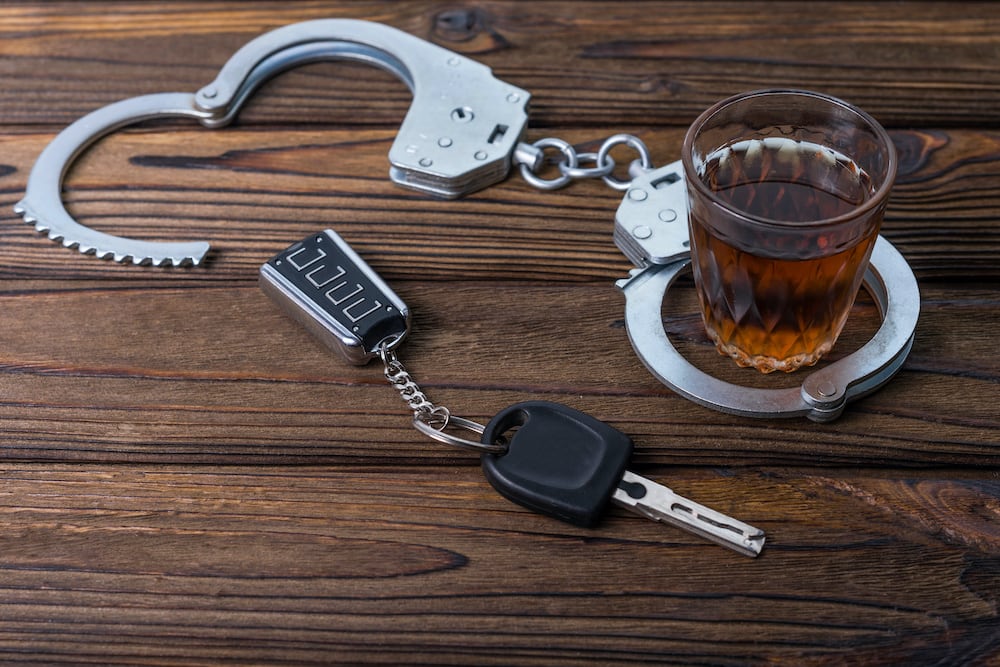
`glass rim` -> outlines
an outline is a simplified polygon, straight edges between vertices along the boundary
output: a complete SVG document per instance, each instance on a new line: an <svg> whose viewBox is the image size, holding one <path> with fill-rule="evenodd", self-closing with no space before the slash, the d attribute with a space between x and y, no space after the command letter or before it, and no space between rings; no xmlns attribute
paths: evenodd
<svg viewBox="0 0 1000 667"><path fill-rule="evenodd" d="M717 102L701 113L689 127L683 141L681 159L687 182L715 205L722 208L732 215L753 224L786 230L793 229L812 229L834 226L852 221L883 204L887 198L896 177L898 162L897 152L889 134L877 120L865 111L837 97L812 91L797 89L776 88L748 91L734 95ZM812 98L846 110L855 115L868 126L880 142L886 147L888 158L885 171L885 177L870 197L860 205L848 212L838 216L794 223L755 215L726 203L702 181L694 167L692 155L695 134L716 114L735 103L756 97L776 96L780 95Z"/></svg>

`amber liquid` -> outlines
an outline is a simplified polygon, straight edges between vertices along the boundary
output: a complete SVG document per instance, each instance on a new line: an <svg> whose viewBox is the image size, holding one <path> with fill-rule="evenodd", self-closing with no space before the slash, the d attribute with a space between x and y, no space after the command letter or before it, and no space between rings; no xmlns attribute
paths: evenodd
<svg viewBox="0 0 1000 667"><path fill-rule="evenodd" d="M868 175L846 157L816 145L784 139L745 141L718 152L706 162L702 180L715 192L716 197L736 209L771 222L763 225L736 225L698 218L699 207L692 207L691 238L696 275L706 328L720 352L763 372L789 371L814 363L832 347L842 329L859 288L879 226L881 214L862 218L856 225L816 228L815 222L851 213L874 192Z"/></svg>

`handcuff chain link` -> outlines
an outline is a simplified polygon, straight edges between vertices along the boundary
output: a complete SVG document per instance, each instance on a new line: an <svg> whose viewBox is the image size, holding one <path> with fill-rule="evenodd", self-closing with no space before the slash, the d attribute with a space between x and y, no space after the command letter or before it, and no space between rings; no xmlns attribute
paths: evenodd
<svg viewBox="0 0 1000 667"><path fill-rule="evenodd" d="M631 180L622 180L612 175L617 163L610 155L611 150L618 145L626 145L638 152L639 158L630 165L630 175L634 177L636 169L645 172L653 169L650 152L644 142L636 136L628 134L616 134L605 139L597 152L578 152L569 142L556 138L543 138L529 145L522 144L514 154L515 161L519 166L522 177L532 186L541 190L553 190L561 188L576 180L600 178L610 187L623 192L629 188ZM560 176L549 178L542 177L537 174L548 164L556 164L560 172ZM557 149L562 157L554 163L545 156L545 149ZM594 166L581 166L590 163Z"/></svg>

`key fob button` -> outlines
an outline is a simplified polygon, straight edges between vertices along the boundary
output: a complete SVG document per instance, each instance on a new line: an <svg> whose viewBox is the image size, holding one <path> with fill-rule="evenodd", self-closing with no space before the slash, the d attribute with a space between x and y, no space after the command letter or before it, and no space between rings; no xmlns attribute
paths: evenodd
<svg viewBox="0 0 1000 667"><path fill-rule="evenodd" d="M506 498L533 510L586 528L596 524L623 475L633 450L632 440L622 432L589 415L560 404L542 401L529 401L510 406L495 416L486 427L482 436L482 443L494 443L510 434L507 453L501 455L487 454L482 457L482 469L490 484Z"/></svg>
<svg viewBox="0 0 1000 667"><path fill-rule="evenodd" d="M304 239L278 254L260 268L260 286L284 311L302 324L315 336L351 363L362 365L375 356L384 341L399 341L408 333L410 317L407 306L366 262L334 231L326 230Z"/></svg>

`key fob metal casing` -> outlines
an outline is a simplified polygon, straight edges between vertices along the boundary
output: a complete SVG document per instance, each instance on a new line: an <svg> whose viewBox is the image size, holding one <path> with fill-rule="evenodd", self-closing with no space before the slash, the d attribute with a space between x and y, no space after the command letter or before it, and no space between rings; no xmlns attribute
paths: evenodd
<svg viewBox="0 0 1000 667"><path fill-rule="evenodd" d="M487 454L482 457L482 469L488 481L504 497L530 509L582 527L591 527L597 523L623 475L633 450L633 442L627 435L591 416L563 405L544 401L529 401L510 406L495 416L486 427L481 438L482 443L494 443L510 431L508 450L503 455Z"/></svg>
<svg viewBox="0 0 1000 667"><path fill-rule="evenodd" d="M376 355L384 341L393 347L408 333L410 322L409 310L405 304L367 263L334 231L326 230L304 239L278 254L261 267L259 284L262 290L288 315L297 321L328 347L336 351L351 364L363 365Z"/></svg>

